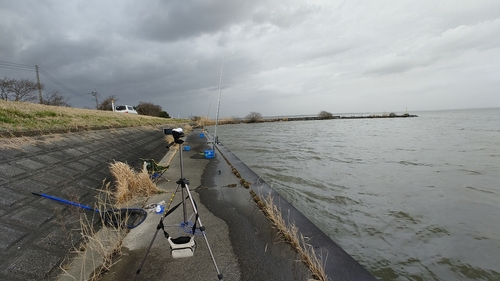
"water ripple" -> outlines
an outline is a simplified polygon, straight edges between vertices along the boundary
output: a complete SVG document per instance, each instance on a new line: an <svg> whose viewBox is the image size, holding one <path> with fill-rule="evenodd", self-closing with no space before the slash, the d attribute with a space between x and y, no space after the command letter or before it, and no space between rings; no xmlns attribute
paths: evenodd
<svg viewBox="0 0 500 281"><path fill-rule="evenodd" d="M498 160L500 153L500 142L498 136L500 120L500 109L419 112L419 118L397 119L330 120L314 122L286 122L220 126L219 139L246 164L345 250L381 280L500 280L497 260L500 255L500 215L500 167Z"/></svg>

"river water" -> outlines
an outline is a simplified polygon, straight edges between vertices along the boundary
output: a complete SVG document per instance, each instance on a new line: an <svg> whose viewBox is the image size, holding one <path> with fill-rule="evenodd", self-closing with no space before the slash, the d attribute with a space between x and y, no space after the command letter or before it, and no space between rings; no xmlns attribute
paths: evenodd
<svg viewBox="0 0 500 281"><path fill-rule="evenodd" d="M223 125L217 127L218 140L229 149L284 197L380 280L500 280L500 109L489 109L416 112L418 118L352 119Z"/></svg>

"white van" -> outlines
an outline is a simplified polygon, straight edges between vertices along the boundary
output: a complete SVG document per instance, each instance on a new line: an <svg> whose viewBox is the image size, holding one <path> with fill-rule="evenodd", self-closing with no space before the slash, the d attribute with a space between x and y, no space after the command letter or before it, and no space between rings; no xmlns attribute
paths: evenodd
<svg viewBox="0 0 500 281"><path fill-rule="evenodd" d="M125 113L138 114L135 107L128 105L120 105L116 106L114 111L117 112Z"/></svg>

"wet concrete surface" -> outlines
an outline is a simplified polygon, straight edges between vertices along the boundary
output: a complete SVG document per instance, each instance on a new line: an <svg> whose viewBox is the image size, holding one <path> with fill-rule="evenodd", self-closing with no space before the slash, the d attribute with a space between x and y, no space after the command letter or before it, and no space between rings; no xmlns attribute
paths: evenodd
<svg viewBox="0 0 500 281"><path fill-rule="evenodd" d="M174 259L171 254L169 245L162 230L157 231L157 227L163 215L151 213L142 225L131 230L123 242L122 253L117 262L100 280L219 280L219 274L223 275L223 280L241 280L238 261L234 253L234 247L229 239L229 227L225 221L215 216L200 203L199 192L210 188L202 184L205 167L214 159L206 159L202 154L208 147L206 138L199 138L200 131L196 130L186 138L184 145L190 147L190 151L182 151L183 167L183 173L181 177L180 152L174 156L167 154L164 159L172 158L169 169L166 174L170 181L161 181L156 185L167 193L151 197L146 204L155 203L166 201L165 209L168 210L168 203L175 193L171 207L179 203L190 193L196 205L201 223L206 228L205 237L199 233L195 236L196 248L193 257ZM179 227L184 220L184 209L187 213L187 221L194 222L193 207L188 198L185 210L182 205L162 220L166 230L173 238L191 235ZM183 177L189 181L189 185L185 188L175 182ZM211 249L214 259L210 255L209 247ZM148 247L151 243L152 247L148 253ZM143 267L140 266L145 256ZM181 196L184 189L185 197ZM140 267L140 273L136 273Z"/></svg>
<svg viewBox="0 0 500 281"><path fill-rule="evenodd" d="M208 165L204 179L206 185L213 188L200 191L202 202L207 208L217 216L223 219L231 226L229 238L234 246L235 251L243 280L308 280L311 274L301 261L297 254L279 235L254 202L249 189L242 186L239 179L234 176L228 163L218 154L217 158Z"/></svg>

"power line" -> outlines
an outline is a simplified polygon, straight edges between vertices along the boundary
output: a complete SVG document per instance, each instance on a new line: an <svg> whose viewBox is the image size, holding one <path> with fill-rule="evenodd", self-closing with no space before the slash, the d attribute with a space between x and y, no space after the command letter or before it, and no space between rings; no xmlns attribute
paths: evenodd
<svg viewBox="0 0 500 281"><path fill-rule="evenodd" d="M22 64L10 62L4 61L0 61L0 64L2 64L14 66L21 67L34 68L34 66L32 65Z"/></svg>
<svg viewBox="0 0 500 281"><path fill-rule="evenodd" d="M64 90L75 96L80 97L78 98L88 99L86 95L80 93L75 90L74 90L62 82L54 77L46 71L38 67L38 69L39 73L52 82ZM10 62L0 60L0 68L12 69L16 70L29 71L35 72L36 70L36 66L29 65Z"/></svg>
<svg viewBox="0 0 500 281"><path fill-rule="evenodd" d="M27 71L35 71L35 67L33 66L22 64L15 63L3 61L0 61L0 67L3 68L18 70Z"/></svg>
<svg viewBox="0 0 500 281"><path fill-rule="evenodd" d="M39 66L39 72L45 77L51 81L55 84L64 89L72 94L76 96L80 97L84 96L80 93L79 93L68 86L66 85L62 82L55 78L46 71L42 69Z"/></svg>

